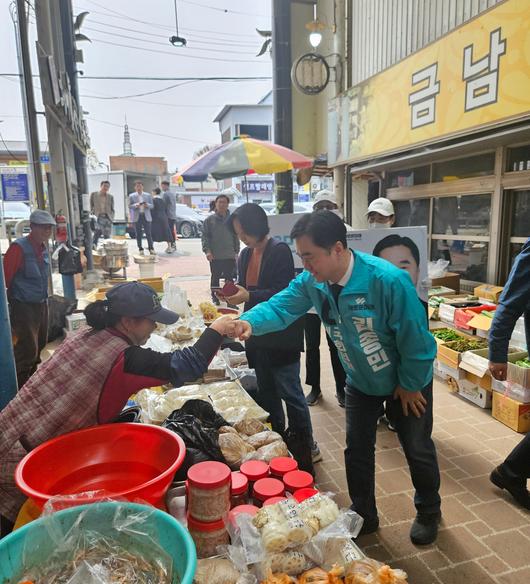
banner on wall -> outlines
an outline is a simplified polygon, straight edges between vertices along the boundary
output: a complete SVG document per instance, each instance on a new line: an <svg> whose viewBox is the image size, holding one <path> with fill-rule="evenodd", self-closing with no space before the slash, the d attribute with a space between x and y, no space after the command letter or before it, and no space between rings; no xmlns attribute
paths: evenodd
<svg viewBox="0 0 530 584"><path fill-rule="evenodd" d="M376 255L389 261L401 269L407 270L415 286L419 297L427 303L428 297L428 263L427 228L423 226L386 229L351 230L347 232L347 243L352 250ZM275 236L288 244L293 252L295 267L299 272L303 269L302 262L296 254L295 244L290 237L290 233L295 223L302 216L299 214L282 214L268 217L271 236Z"/></svg>
<svg viewBox="0 0 530 584"><path fill-rule="evenodd" d="M352 88L328 103L328 164L335 165L362 159L377 154L390 153L431 142L440 138L469 133L469 129L482 129L530 116L530 50L530 3L526 0L506 0L389 68Z"/></svg>

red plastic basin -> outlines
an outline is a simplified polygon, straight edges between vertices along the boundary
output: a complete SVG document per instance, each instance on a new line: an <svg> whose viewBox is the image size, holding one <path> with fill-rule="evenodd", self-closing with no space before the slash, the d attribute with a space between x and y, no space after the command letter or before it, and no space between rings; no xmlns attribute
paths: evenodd
<svg viewBox="0 0 530 584"><path fill-rule="evenodd" d="M75 499L75 505L90 503L101 499L118 497L133 501L140 499L155 506L162 506L164 496L172 481L175 473L184 461L186 450L183 440L173 432L156 426L133 423L119 423L95 426L59 436L40 445L23 458L17 467L15 474L16 485L41 507L53 496L99 491L95 496L84 496Z"/></svg>

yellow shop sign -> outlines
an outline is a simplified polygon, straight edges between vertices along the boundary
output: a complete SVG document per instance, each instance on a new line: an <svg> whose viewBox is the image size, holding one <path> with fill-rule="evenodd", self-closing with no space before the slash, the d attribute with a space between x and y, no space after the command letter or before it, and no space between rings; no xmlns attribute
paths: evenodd
<svg viewBox="0 0 530 584"><path fill-rule="evenodd" d="M428 143L441 138L468 133L470 129L482 129L512 120L530 117L530 0L507 0L393 66L362 83L330 102L328 125L329 130L328 161L332 164L355 161L378 154L389 153Z"/></svg>

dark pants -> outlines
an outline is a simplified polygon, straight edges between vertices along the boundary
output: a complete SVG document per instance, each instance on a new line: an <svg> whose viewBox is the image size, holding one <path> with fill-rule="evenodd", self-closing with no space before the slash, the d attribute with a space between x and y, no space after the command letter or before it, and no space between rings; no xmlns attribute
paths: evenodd
<svg viewBox="0 0 530 584"><path fill-rule="evenodd" d="M387 400L400 442L406 457L415 491L414 503L418 512L435 513L440 510L440 498L439 494L440 478L435 446L431 437L433 421L432 382L421 391L427 401L426 412L418 419L411 412L407 417L403 413L400 400L393 400L391 396L371 396L351 387L346 386L346 438L345 463L348 486L353 508L368 521L374 521L377 516L375 497L375 448L377 423L384 401Z"/></svg>
<svg viewBox="0 0 530 584"><path fill-rule="evenodd" d="M26 303L13 300L9 301L11 327L16 365L18 385L20 389L36 370L40 360L40 354L47 342L48 316L48 307L47 302L39 303Z"/></svg>
<svg viewBox="0 0 530 584"><path fill-rule="evenodd" d="M168 219L168 221L170 232L170 242L171 244L175 244L176 223L176 219Z"/></svg>
<svg viewBox="0 0 530 584"><path fill-rule="evenodd" d="M93 244L97 247L98 242L101 235L105 240L111 236L113 222L106 214L98 216L95 227L94 233Z"/></svg>
<svg viewBox="0 0 530 584"><path fill-rule="evenodd" d="M305 383L313 388L320 388L320 378L321 374L320 361L321 321L317 314L309 313L305 315L304 325L306 348L306 379ZM334 343L326 332L326 338L329 349L337 396L344 398L345 393L346 375L338 355L338 351Z"/></svg>
<svg viewBox="0 0 530 584"><path fill-rule="evenodd" d="M142 230L145 231L145 235L147 239L148 245L148 250L153 250L154 248L151 230L151 222L147 221L144 214L142 212L135 224L137 244L139 250L142 251L143 250L142 243Z"/></svg>
<svg viewBox="0 0 530 584"><path fill-rule="evenodd" d="M510 479L523 482L524 485L529 477L530 479L530 432L523 439L512 451L501 465L501 470L503 475Z"/></svg>
<svg viewBox="0 0 530 584"><path fill-rule="evenodd" d="M285 415L282 400L285 401L289 428L304 435L309 435L312 444L312 425L308 406L305 399L300 381L300 360L284 365L273 365L266 350L258 350L253 359L256 373L258 388L257 401L270 415L270 420L273 430L282 434L286 428Z"/></svg>
<svg viewBox="0 0 530 584"><path fill-rule="evenodd" d="M210 262L211 278L211 288L218 287L220 278L231 280L235 279L236 267L236 259L214 259ZM217 298L212 292L212 297L215 301Z"/></svg>

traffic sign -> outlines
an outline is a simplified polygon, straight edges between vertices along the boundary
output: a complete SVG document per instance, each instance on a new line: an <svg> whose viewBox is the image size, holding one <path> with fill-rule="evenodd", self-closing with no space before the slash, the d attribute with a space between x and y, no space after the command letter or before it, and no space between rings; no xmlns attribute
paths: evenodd
<svg viewBox="0 0 530 584"><path fill-rule="evenodd" d="M28 181L28 175L19 173L19 174L1 174L2 197L4 201L30 201L30 195Z"/></svg>
<svg viewBox="0 0 530 584"><path fill-rule="evenodd" d="M40 156L40 162L43 163L49 163L50 161L50 159L49 155L45 154Z"/></svg>

